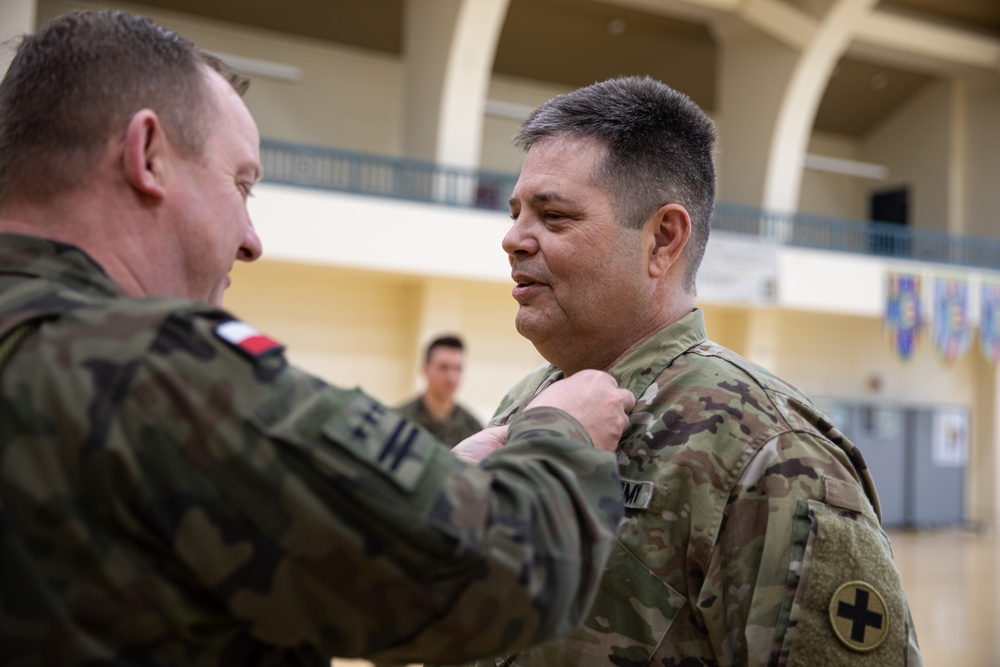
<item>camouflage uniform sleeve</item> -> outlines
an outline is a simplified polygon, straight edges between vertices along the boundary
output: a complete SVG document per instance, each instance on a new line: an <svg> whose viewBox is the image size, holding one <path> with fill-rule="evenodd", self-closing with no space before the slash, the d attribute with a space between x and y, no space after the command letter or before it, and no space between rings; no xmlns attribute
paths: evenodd
<svg viewBox="0 0 1000 667"><path fill-rule="evenodd" d="M890 543L844 452L814 434L790 432L771 440L752 458L730 498L723 517L723 525L697 605L703 610L706 627L718 654L740 664L754 665L851 667L868 665L886 667L921 665L915 633L897 570L893 564Z"/></svg>
<svg viewBox="0 0 1000 667"><path fill-rule="evenodd" d="M174 318L165 327L138 372L122 408L122 426L128 442L139 443L126 467L131 484L114 511L140 544L171 556L171 564L149 579L154 594L180 632L195 635L230 626L238 628L246 644L293 649L307 647L321 656L355 656L412 661L457 662L517 649L570 632L583 618L612 545L622 511L617 467L613 455L593 449L579 422L554 409L529 410L512 422L507 446L476 467L464 465L419 427L357 390L340 391L286 365L282 356L247 357L215 336L210 318ZM196 596L178 595L176 581L207 593Z"/></svg>

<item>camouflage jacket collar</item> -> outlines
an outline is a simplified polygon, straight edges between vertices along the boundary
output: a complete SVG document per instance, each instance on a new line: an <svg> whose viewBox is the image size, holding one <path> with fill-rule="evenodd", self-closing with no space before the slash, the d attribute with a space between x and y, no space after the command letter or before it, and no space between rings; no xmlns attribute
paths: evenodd
<svg viewBox="0 0 1000 667"><path fill-rule="evenodd" d="M682 354L689 349L705 341L707 336L702 309L696 309L677 322L657 332L642 343L631 353L610 369L610 373L618 382L620 387L627 389L639 400L654 380Z"/></svg>
<svg viewBox="0 0 1000 667"><path fill-rule="evenodd" d="M629 389L639 400L662 371L673 363L675 359L689 349L706 341L706 331L702 310L696 309L679 321L657 332L645 341L610 370L622 388ZM539 392L563 376L563 372L551 364L544 364L527 376L510 390L502 400L490 424L495 425L504 424Z"/></svg>
<svg viewBox="0 0 1000 667"><path fill-rule="evenodd" d="M44 279L80 291L92 294L113 297L122 295L120 288L89 255L76 246L33 236L0 233L0 275L16 275Z"/></svg>

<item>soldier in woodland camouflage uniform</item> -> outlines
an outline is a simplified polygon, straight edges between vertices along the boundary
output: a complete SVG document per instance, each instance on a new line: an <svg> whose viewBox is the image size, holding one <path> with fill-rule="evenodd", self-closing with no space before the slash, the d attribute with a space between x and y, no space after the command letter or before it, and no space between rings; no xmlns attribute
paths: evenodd
<svg viewBox="0 0 1000 667"><path fill-rule="evenodd" d="M518 328L549 362L514 387L501 404L492 423L508 424L539 391L559 378L588 369L606 369L638 399L618 452L627 514L596 601L584 625L569 638L479 664L541 667L798 665L807 667L920 665L921 660L910 615L886 536L881 529L877 493L859 451L797 390L765 370L707 339L702 313L694 307L695 277L707 240L714 197L714 125L688 98L649 78L609 79L550 101L528 116L516 141L527 153L510 203L513 225L502 243L511 260Z"/></svg>
<svg viewBox="0 0 1000 667"><path fill-rule="evenodd" d="M419 424L446 445L454 445L482 429L482 423L454 399L462 378L464 362L464 344L458 336L444 335L436 338L429 343L425 350L422 370L426 385L424 392L407 402L397 407L397 411Z"/></svg>
<svg viewBox="0 0 1000 667"><path fill-rule="evenodd" d="M635 399L604 372L558 383L505 428L489 429L458 446L462 458L473 462L507 442L478 466L466 465L415 425L359 392L336 389L287 364L279 344L219 308L232 263L257 258L262 250L247 213L246 198L260 171L257 129L238 95L247 82L175 34L127 13L78 13L63 15L23 42L0 88L0 661L5 667L99 665L327 665L333 655L459 661L521 648L571 631L589 608L621 514L620 481L612 454Z"/></svg>

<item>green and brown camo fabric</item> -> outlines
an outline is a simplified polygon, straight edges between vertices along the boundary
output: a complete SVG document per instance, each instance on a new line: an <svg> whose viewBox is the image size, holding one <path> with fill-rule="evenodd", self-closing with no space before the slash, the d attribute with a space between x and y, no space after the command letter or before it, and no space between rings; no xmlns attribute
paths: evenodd
<svg viewBox="0 0 1000 667"><path fill-rule="evenodd" d="M426 408L422 396L418 396L412 400L395 408L399 413L419 424L441 442L452 447L467 438L482 430L483 426L473 415L460 405L455 402L451 415L446 419L442 421L437 420Z"/></svg>
<svg viewBox="0 0 1000 667"><path fill-rule="evenodd" d="M797 666L809 667L921 665L916 637L888 540L880 526L877 494L860 453L798 390L728 350L706 339L702 311L698 310L649 339L610 372L638 398L619 451L626 516L595 603L583 627L565 639L523 652L483 661L478 664L542 667L599 667ZM541 367L512 390L503 401L492 423L506 423L536 392L561 375L553 366ZM834 628L834 618L841 627L842 642Z"/></svg>
<svg viewBox="0 0 1000 667"><path fill-rule="evenodd" d="M24 236L0 235L0 339L30 328L0 367L0 662L6 667L324 665L335 655L409 661L467 661L564 635L576 627L589 609L623 512L615 456L593 449L580 423L552 407L533 410L512 421L507 446L476 467L462 464L424 431L359 391L338 390L288 365L279 348L265 354L248 353L216 332L232 316L201 304L165 299L127 299L95 264L77 248Z"/></svg>

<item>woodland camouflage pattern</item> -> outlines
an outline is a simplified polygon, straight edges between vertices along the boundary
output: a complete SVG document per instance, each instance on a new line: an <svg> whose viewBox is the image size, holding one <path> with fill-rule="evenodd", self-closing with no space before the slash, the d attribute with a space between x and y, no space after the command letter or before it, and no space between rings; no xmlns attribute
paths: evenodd
<svg viewBox="0 0 1000 667"><path fill-rule="evenodd" d="M734 353L706 339L702 313L697 309L681 321L657 333L610 371L638 400L618 453L627 513L595 603L583 627L562 641L478 664L542 667L653 666L662 667L798 665L808 667L921 665L915 633L888 540L880 526L879 506L873 482L859 452L799 391ZM852 580L866 582L885 599L888 617L883 643L867 653L848 648L835 636L829 611L836 589ZM542 367L515 387L502 402L492 423L507 423L536 392L562 375L551 365ZM861 637L875 638L875 630L860 624Z"/></svg>
<svg viewBox="0 0 1000 667"><path fill-rule="evenodd" d="M421 426L444 444L452 446L482 430L482 425L475 417L459 404L455 403L451 414L447 419L441 421L437 420L426 407L422 396L418 396L411 401L397 407L397 411Z"/></svg>
<svg viewBox="0 0 1000 667"><path fill-rule="evenodd" d="M593 449L581 425L557 409L540 408L512 421L508 445L476 467L463 465L429 435L359 392L336 389L288 365L280 351L256 359L217 337L214 327L232 316L208 306L170 299L127 299L85 254L72 247L23 236L0 234L0 339L28 330L0 368L0 657L4 667L99 665L329 665L329 655L463 662L565 634L584 618L613 542L622 507L614 455Z"/></svg>

